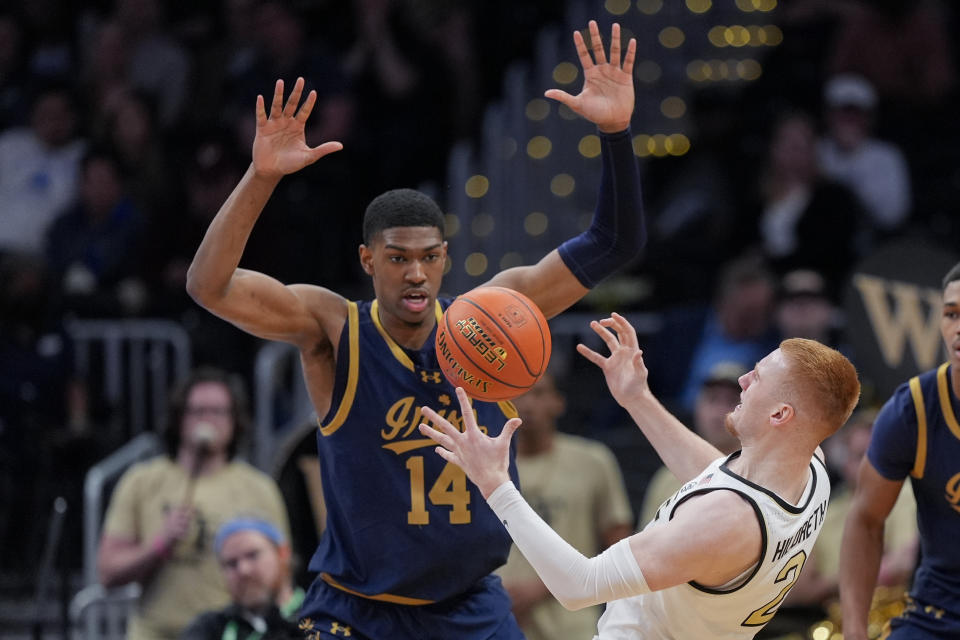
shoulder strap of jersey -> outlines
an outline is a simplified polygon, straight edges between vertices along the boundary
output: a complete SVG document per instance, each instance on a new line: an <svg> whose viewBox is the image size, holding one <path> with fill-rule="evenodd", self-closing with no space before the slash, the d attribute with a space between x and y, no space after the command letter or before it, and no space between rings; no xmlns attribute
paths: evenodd
<svg viewBox="0 0 960 640"><path fill-rule="evenodd" d="M347 327L348 335L348 369L346 386L336 414L327 425L318 425L322 436L330 436L344 423L353 403L359 376L359 322L358 307L355 301L347 301L348 310Z"/></svg>
<svg viewBox="0 0 960 640"><path fill-rule="evenodd" d="M937 377L938 393L939 397L941 412L948 427L955 437L960 438L960 425L954 412L951 397L950 381L947 374L949 366L949 362L943 364L938 368Z"/></svg>
<svg viewBox="0 0 960 640"><path fill-rule="evenodd" d="M919 378L919 376L914 376L909 381L909 386L917 418L917 437L915 459L914 465L910 473L912 477L919 479L923 477L925 466L927 451L927 422L925 405Z"/></svg>

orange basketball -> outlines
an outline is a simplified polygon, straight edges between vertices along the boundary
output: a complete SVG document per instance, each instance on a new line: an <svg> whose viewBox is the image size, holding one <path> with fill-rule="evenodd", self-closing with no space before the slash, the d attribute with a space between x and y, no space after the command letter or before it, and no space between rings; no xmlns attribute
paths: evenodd
<svg viewBox="0 0 960 640"><path fill-rule="evenodd" d="M475 289L460 296L446 309L436 334L436 350L441 369L448 380L455 386L462 386L472 398L484 401L509 400L527 391L545 372L551 353L551 336L546 319L538 307L523 294L508 288L488 286Z"/></svg>

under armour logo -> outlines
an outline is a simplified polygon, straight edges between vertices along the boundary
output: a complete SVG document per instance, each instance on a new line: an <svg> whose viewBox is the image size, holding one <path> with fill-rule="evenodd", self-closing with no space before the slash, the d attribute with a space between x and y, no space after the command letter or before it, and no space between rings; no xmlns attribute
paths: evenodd
<svg viewBox="0 0 960 640"><path fill-rule="evenodd" d="M330 634L336 635L342 631L345 637L349 637L352 635L350 627L346 625L342 625L338 622L335 621L331 623Z"/></svg>
<svg viewBox="0 0 960 640"><path fill-rule="evenodd" d="M419 371L423 383L431 382L435 384L442 384L442 379L441 375L439 371L432 371L421 370Z"/></svg>

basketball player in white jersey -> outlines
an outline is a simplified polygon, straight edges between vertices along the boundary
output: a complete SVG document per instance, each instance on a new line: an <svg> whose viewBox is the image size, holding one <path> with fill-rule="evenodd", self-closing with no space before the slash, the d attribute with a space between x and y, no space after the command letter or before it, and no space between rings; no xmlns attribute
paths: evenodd
<svg viewBox="0 0 960 640"><path fill-rule="evenodd" d="M678 640L751 638L770 620L798 578L823 523L830 489L819 444L846 421L858 401L860 387L855 368L842 354L815 341L789 338L740 378L741 402L727 418L728 429L740 440L741 449L727 457L674 418L651 394L635 330L620 314L590 323L611 351L607 358L580 344L577 351L602 369L612 395L630 414L666 464L684 484L676 494L662 504L653 520L640 532L616 544L594 558L586 558L560 538L526 503L507 476L509 441L521 420L511 419L497 438L489 438L477 428L465 391L457 389L464 419L462 432L427 407L422 413L437 429L423 424L419 429L439 444L437 453L465 470L555 597L569 609L610 602L598 626L598 639L666 638Z"/></svg>

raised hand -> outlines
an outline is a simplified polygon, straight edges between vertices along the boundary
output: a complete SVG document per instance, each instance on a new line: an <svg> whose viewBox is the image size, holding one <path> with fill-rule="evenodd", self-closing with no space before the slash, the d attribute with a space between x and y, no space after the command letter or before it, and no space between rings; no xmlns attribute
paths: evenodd
<svg viewBox="0 0 960 640"><path fill-rule="evenodd" d="M651 395L648 385L648 372L643 361L642 352L639 348L636 331L623 316L614 313L608 318L591 322L590 326L602 339L610 351L610 355L606 358L582 344L577 344L577 351L589 360L601 368L612 396L621 406L625 406L631 402Z"/></svg>
<svg viewBox="0 0 960 640"><path fill-rule="evenodd" d="M257 174L265 177L278 178L297 171L311 164L323 156L343 148L342 143L333 141L324 143L316 147L309 147L305 140L305 124L317 100L316 91L311 90L301 106L300 101L305 81L301 76L296 82L284 106L283 99L284 85L283 80L277 80L268 118L262 94L257 96L256 109L256 135L253 145L253 166Z"/></svg>
<svg viewBox="0 0 960 640"><path fill-rule="evenodd" d="M575 96L558 89L546 90L545 96L563 103L578 114L596 124L601 131L608 133L622 131L628 127L634 109L634 90L632 74L637 42L632 37L628 44L626 54L621 63L621 37L619 24L614 22L612 29L609 61L606 57L596 21L589 21L589 27L593 53L592 58L580 31L575 31L573 37L584 75L584 84L580 93Z"/></svg>
<svg viewBox="0 0 960 640"><path fill-rule="evenodd" d="M447 420L428 407L422 407L422 415L437 427L433 428L422 422L419 426L419 431L439 444L436 451L442 458L460 467L486 498L499 486L510 479L509 472L509 451L511 438L522 421L516 417L508 420L499 436L492 438L481 432L476 423L476 418L467 395L459 386L456 391L463 418L464 432L460 431Z"/></svg>

